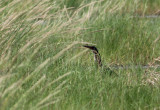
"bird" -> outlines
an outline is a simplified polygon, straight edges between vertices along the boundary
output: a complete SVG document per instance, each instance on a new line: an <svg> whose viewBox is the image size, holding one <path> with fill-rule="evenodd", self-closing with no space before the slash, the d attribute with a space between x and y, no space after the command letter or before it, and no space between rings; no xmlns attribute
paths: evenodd
<svg viewBox="0 0 160 110"><path fill-rule="evenodd" d="M105 70L105 73L109 73L109 75L116 74L117 75L111 68L107 66L103 66L101 59L101 56L98 50L95 46L83 45L83 47L87 48L91 50L92 50L92 51L94 55L94 59L96 63L98 66L99 67L103 69L104 72Z"/></svg>
<svg viewBox="0 0 160 110"><path fill-rule="evenodd" d="M122 69L120 70L132 69L132 68L136 69L140 68L145 69L154 68L158 68L156 69L160 68L160 65L154 65L156 66L152 65L154 66L146 65L124 65L126 66L120 65L116 65L112 67L107 66L105 65L106 66L103 65L101 60L101 56L98 50L95 46L83 45L83 47L87 48L91 50L92 50L92 51L94 55L94 59L96 63L98 66L98 67L102 68L103 72L108 73L109 73L109 75L115 74L114 75L118 76L118 74L113 70Z"/></svg>

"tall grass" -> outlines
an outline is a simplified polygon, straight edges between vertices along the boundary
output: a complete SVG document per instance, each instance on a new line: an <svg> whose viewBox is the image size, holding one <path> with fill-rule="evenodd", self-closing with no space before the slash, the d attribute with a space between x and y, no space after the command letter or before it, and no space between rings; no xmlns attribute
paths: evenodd
<svg viewBox="0 0 160 110"><path fill-rule="evenodd" d="M34 1L32 0L8 0L4 1L0 1L0 53L0 110L10 110L47 109L98 109L159 109L160 96L159 87L160 82L159 69L157 68L144 70L142 69L120 70L116 71L119 75L119 77L111 77L107 75L102 75L102 71L96 68L93 63L92 54L81 46L85 44L95 45L99 48L104 64L110 65L111 64L159 64L160 46L159 40L160 32L159 24L160 26L159 18L153 19L143 19L134 17L139 9L144 14L148 12L146 7L138 7L142 5L148 6L154 4L149 2L141 3L141 1L115 0L116 1L76 0L63 0L65 1L53 0ZM157 9L156 4L154 9Z"/></svg>

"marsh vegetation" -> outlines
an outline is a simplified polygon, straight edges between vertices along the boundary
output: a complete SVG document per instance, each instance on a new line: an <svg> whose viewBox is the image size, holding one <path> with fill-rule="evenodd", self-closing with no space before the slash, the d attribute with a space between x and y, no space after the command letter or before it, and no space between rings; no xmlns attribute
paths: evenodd
<svg viewBox="0 0 160 110"><path fill-rule="evenodd" d="M90 44L95 45L98 47L102 57L103 63L107 65L119 64L128 65L126 64L156 65L160 65L160 17L154 18L146 18L134 17L136 16L155 15L160 9L160 0L130 0L63 0L41 0L4 0L0 2L0 49L0 110L37 110L41 109L46 110L101 110L135 110L139 109L146 110L156 110L160 109L160 69L156 68L150 69L137 69L117 70L119 77L111 77L107 75L102 77L99 70L95 66L91 52L81 46L84 44Z"/></svg>

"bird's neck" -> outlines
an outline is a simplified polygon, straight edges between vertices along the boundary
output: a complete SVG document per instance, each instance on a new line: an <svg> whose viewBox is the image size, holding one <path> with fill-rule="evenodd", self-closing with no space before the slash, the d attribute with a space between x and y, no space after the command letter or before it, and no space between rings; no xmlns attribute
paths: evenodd
<svg viewBox="0 0 160 110"><path fill-rule="evenodd" d="M102 67L101 57L99 53L98 52L94 52L94 59L98 66L98 67Z"/></svg>

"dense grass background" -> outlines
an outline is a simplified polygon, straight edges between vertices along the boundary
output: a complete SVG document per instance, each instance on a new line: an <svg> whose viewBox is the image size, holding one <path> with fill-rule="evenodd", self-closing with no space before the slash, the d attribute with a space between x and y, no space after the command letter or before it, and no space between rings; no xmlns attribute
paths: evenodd
<svg viewBox="0 0 160 110"><path fill-rule="evenodd" d="M110 76L99 68L96 68L93 59L92 53L81 46L85 44L96 45L101 53L104 65L113 65L117 64L124 65L135 65L139 64L144 65L156 65L160 64L160 18L150 18L140 17L138 16L153 15L160 9L160 2L157 0L137 0L133 1L127 0L116 0L112 1L108 0L101 1L91 0L66 0L62 1L56 0L45 0L41 1L33 0L6 0L4 1L0 1L0 47L0 110L37 110L41 109L80 110L118 110L130 110L135 109L156 110L160 109L160 69L157 68L147 69L138 68L140 69L116 70L114 71L119 75L118 77Z"/></svg>

